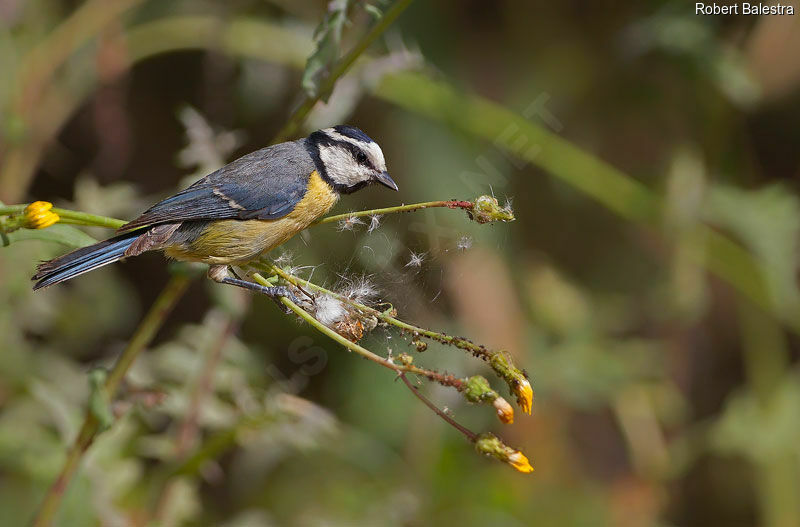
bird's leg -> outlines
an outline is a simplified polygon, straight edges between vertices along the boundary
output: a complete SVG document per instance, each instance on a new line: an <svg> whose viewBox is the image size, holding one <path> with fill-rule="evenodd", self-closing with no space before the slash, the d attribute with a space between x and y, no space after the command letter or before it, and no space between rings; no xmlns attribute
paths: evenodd
<svg viewBox="0 0 800 527"><path fill-rule="evenodd" d="M254 291L268 296L274 300L282 310L288 313L292 311L280 302L280 297L286 297L294 303L300 305L299 299L285 286L273 286L269 287L245 280L230 277L227 265L211 265L208 271L208 278L216 282L235 286Z"/></svg>

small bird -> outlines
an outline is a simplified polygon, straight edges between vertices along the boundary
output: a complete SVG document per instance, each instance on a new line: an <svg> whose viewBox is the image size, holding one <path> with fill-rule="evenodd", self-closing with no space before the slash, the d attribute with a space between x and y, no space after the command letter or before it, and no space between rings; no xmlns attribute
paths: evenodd
<svg viewBox="0 0 800 527"><path fill-rule="evenodd" d="M35 290L59 283L125 258L156 250L175 260L209 264L208 277L215 281L256 291L276 299L283 296L294 299L288 289L280 286L267 287L229 275L229 266L245 264L285 242L329 211L342 195L352 193L372 183L379 183L396 191L398 187L388 174L382 150L372 139L359 129L351 126L340 125L312 132L307 138L267 147L246 155L206 176L189 187L151 207L137 218L118 229L116 236L40 264L33 278Z"/></svg>

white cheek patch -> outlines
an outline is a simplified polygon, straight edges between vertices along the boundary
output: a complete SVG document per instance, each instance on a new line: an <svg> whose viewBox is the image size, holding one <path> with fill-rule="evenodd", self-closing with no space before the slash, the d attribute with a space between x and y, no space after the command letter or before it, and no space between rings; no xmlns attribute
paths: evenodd
<svg viewBox="0 0 800 527"><path fill-rule="evenodd" d="M370 176L365 168L355 163L350 152L339 147L322 145L320 149L320 157L326 169L329 178L335 183L347 186L352 186L364 181L368 180Z"/></svg>

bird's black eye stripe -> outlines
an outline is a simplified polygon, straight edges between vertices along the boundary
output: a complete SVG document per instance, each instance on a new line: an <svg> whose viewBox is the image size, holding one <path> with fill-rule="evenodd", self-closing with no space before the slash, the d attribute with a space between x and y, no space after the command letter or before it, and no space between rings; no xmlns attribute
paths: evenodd
<svg viewBox="0 0 800 527"><path fill-rule="evenodd" d="M370 168L374 168L370 162L368 157L365 152L356 146L350 143L346 142L340 142L340 144L349 150L353 156L356 162L362 165L366 166Z"/></svg>

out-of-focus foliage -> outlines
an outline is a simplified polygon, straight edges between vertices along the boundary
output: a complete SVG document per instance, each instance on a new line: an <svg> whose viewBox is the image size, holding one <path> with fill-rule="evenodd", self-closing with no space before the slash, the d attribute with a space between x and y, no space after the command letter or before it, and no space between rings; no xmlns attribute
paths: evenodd
<svg viewBox="0 0 800 527"><path fill-rule="evenodd" d="M470 445L414 399L400 382L280 313L270 301L198 281L178 306L152 348L138 359L112 409L117 421L94 443L66 494L57 525L219 525L230 527L333 525L742 525L800 525L800 387L797 369L798 176L800 168L798 17L698 17L692 3L630 2L615 6L544 2L418 2L414 4L308 119L307 129L346 122L360 126L381 144L401 194L368 191L344 198L339 210L486 194L512 198L517 222L479 227L460 212L439 210L384 217L346 230L317 226L275 252L299 272L331 287L364 273L403 317L509 351L530 376L537 396L532 418L518 414L513 427L502 427L486 407L468 406L455 392L425 386L427 395L472 429L492 430L526 453L537 471L526 476L476 455ZM6 0L0 4L0 136L0 200L18 203L41 199L87 212L126 218L238 155L263 146L279 129L304 89L309 92L371 22L364 2L238 2ZM162 258L150 254L33 295L29 279L37 263L110 232L57 225L46 230L15 230L0 251L0 513L4 525L25 525L57 474L85 413L92 372L111 364L168 277ZM435 345L414 357L463 376L492 373L462 353ZM384 354L416 353L409 337L378 328L364 344ZM709 239L722 233L753 256L754 267ZM747 295L761 283L762 302Z"/></svg>

